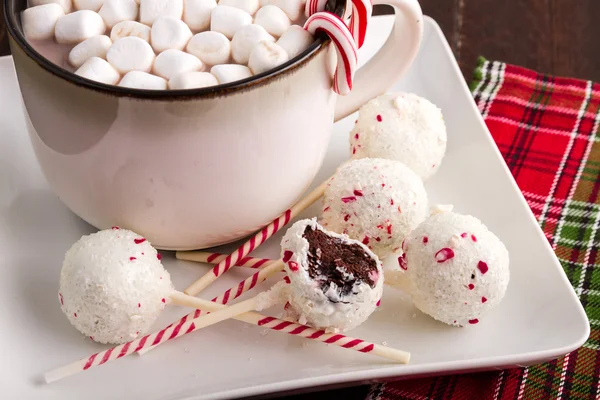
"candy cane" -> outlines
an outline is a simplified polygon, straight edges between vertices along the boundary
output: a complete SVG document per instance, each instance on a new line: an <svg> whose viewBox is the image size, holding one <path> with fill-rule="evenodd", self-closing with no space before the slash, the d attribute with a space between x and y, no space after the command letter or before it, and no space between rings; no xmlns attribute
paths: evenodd
<svg viewBox="0 0 600 400"><path fill-rule="evenodd" d="M357 51L357 46L348 28L340 18L332 13L323 12L319 12L310 16L306 22L304 28L313 35L320 31L324 31L335 44L338 60L334 81L334 91L341 95L347 95L352 89L353 78L357 68L358 60Z"/></svg>
<svg viewBox="0 0 600 400"><path fill-rule="evenodd" d="M352 11L349 29L359 49L363 46L367 30L367 26L372 14L372 5L371 0L352 0ZM315 13L325 11L328 0L309 0L306 2L305 11L306 17L309 17Z"/></svg>

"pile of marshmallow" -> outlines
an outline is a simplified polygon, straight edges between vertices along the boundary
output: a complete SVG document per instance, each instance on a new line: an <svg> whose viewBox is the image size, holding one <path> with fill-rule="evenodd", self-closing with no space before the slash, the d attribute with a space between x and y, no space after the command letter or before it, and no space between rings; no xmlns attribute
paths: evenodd
<svg viewBox="0 0 600 400"><path fill-rule="evenodd" d="M73 46L67 59L78 76L106 84L152 90L201 88L242 80L275 68L300 54L313 42L313 36L300 26L304 18L305 0L217 0L176 0L29 0L29 7L22 14L22 25L26 38L31 41L55 41L60 44Z"/></svg>

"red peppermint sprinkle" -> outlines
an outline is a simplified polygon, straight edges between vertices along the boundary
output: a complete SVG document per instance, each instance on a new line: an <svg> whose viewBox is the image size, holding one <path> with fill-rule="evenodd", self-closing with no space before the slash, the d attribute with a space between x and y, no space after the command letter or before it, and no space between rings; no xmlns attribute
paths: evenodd
<svg viewBox="0 0 600 400"><path fill-rule="evenodd" d="M381 299L379 299L376 304L377 307L379 307L381 303Z"/></svg>
<svg viewBox="0 0 600 400"><path fill-rule="evenodd" d="M344 217L344 221L348 221L349 220L351 216L350 214L346 214Z"/></svg>
<svg viewBox="0 0 600 400"><path fill-rule="evenodd" d="M484 261L479 261L478 264L478 268L482 274L484 274L488 272L489 268L487 264L488 263L482 262Z"/></svg>
<svg viewBox="0 0 600 400"><path fill-rule="evenodd" d="M378 243L379 241L380 243L381 239L380 237L376 237L375 239Z"/></svg>
<svg viewBox="0 0 600 400"><path fill-rule="evenodd" d="M323 208L323 212L326 212L330 210L330 207L329 206L324 209Z"/></svg>
<svg viewBox="0 0 600 400"><path fill-rule="evenodd" d="M93 342L94 338L93 336L89 336L89 337Z"/></svg>
<svg viewBox="0 0 600 400"><path fill-rule="evenodd" d="M354 192L353 192L355 196L359 196L359 197L363 196L363 191L361 190L355 189Z"/></svg>
<svg viewBox="0 0 600 400"><path fill-rule="evenodd" d="M340 200L344 203L347 203L352 202L357 200L355 196L351 196L347 197L344 197Z"/></svg>
<svg viewBox="0 0 600 400"><path fill-rule="evenodd" d="M405 240L404 238L401 244L401 247L404 252L406 252L405 244Z"/></svg>
<svg viewBox="0 0 600 400"><path fill-rule="evenodd" d="M471 324L476 324L480 321L477 319L473 319L468 321L470 325Z"/></svg>
<svg viewBox="0 0 600 400"><path fill-rule="evenodd" d="M141 306L141 303L138 303L138 308L142 307Z"/></svg>
<svg viewBox="0 0 600 400"><path fill-rule="evenodd" d="M481 300L482 304L483 303L487 302L488 299L486 297L482 297Z"/></svg>
<svg viewBox="0 0 600 400"><path fill-rule="evenodd" d="M378 225L377 226L378 229L382 229L385 227L381 224L380 224Z"/></svg>
<svg viewBox="0 0 600 400"><path fill-rule="evenodd" d="M76 319L77 317L77 313L75 313L73 314Z"/></svg>
<svg viewBox="0 0 600 400"><path fill-rule="evenodd" d="M355 135L355 139L357 139L358 141L359 137L359 133L356 133Z"/></svg>
<svg viewBox="0 0 600 400"><path fill-rule="evenodd" d="M356 147L353 146L352 154L356 154Z"/></svg>
<svg viewBox="0 0 600 400"><path fill-rule="evenodd" d="M288 310L291 306L292 305L288 302L287 301L284 307L284 310Z"/></svg>
<svg viewBox="0 0 600 400"><path fill-rule="evenodd" d="M114 226L110 229L114 230L118 230L121 228L118 226Z"/></svg>
<svg viewBox="0 0 600 400"><path fill-rule="evenodd" d="M383 189L385 187L385 183L382 183L381 186Z"/></svg>
<svg viewBox="0 0 600 400"><path fill-rule="evenodd" d="M394 205L394 200L392 199L390 199L390 205L394 206L392 205Z"/></svg>
<svg viewBox="0 0 600 400"><path fill-rule="evenodd" d="M376 117L378 122L382 122L382 116L381 115L377 115L377 117Z"/></svg>
<svg viewBox="0 0 600 400"><path fill-rule="evenodd" d="M136 260L136 257L131 256L129 259L131 261L132 261Z"/></svg>
<svg viewBox="0 0 600 400"><path fill-rule="evenodd" d="M406 270L407 270L407 264L405 256L406 254L405 252L403 255L398 257L398 262L401 269Z"/></svg>
<svg viewBox="0 0 600 400"><path fill-rule="evenodd" d="M283 262L286 263L292 258L293 254L293 252L289 250L285 250L287 251L284 251Z"/></svg>
<svg viewBox="0 0 600 400"><path fill-rule="evenodd" d="M138 239L134 239L134 243L136 244L140 244L145 242L146 240L145 238L142 238Z"/></svg>
<svg viewBox="0 0 600 400"><path fill-rule="evenodd" d="M469 290L473 290L475 286L474 284L470 283L468 286Z"/></svg>
<svg viewBox="0 0 600 400"><path fill-rule="evenodd" d="M345 227L342 233L346 235L348 234L348 229L346 228ZM355 226L353 224L350 225Z"/></svg>
<svg viewBox="0 0 600 400"><path fill-rule="evenodd" d="M366 236L365 236L362 241L363 244L368 245L369 243L369 238Z"/></svg>
<svg viewBox="0 0 600 400"><path fill-rule="evenodd" d="M422 240L423 245L424 244L427 244L428 242L428 237L426 236L424 236Z"/></svg>
<svg viewBox="0 0 600 400"><path fill-rule="evenodd" d="M390 236L392 233L392 225L388 225L387 227L387 231Z"/></svg>
<svg viewBox="0 0 600 400"><path fill-rule="evenodd" d="M435 254L435 258L438 263L442 263L448 260L453 258L455 255L454 251L450 248L443 248Z"/></svg>
<svg viewBox="0 0 600 400"><path fill-rule="evenodd" d="M291 282L290 278L286 275L284 278L284 280L286 283L287 284L291 284Z"/></svg>
<svg viewBox="0 0 600 400"><path fill-rule="evenodd" d="M158 252L156 256L159 261L163 260L162 259L162 255L159 253ZM143 256L143 253L142 254Z"/></svg>
<svg viewBox="0 0 600 400"><path fill-rule="evenodd" d="M166 303L166 299L164 298L161 299L162 303Z"/></svg>
<svg viewBox="0 0 600 400"><path fill-rule="evenodd" d="M300 269L299 268L297 263L293 261L289 261L288 264L289 267L292 272L296 272Z"/></svg>
<svg viewBox="0 0 600 400"><path fill-rule="evenodd" d="M465 232L461 234L462 239L463 238L466 238L467 237L467 233Z"/></svg>
<svg viewBox="0 0 600 400"><path fill-rule="evenodd" d="M471 237L471 238L473 242L477 242L477 240L476 236L472 234Z"/></svg>
<svg viewBox="0 0 600 400"><path fill-rule="evenodd" d="M402 213L400 206L398 206L397 209L399 213Z"/></svg>
<svg viewBox="0 0 600 400"><path fill-rule="evenodd" d="M61 306L65 304L64 303L63 297L61 293L59 293L59 299Z"/></svg>

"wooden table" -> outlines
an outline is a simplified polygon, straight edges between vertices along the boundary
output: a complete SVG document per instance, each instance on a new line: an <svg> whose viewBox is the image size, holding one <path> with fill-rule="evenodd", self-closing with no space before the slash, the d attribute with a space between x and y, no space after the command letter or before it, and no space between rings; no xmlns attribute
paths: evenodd
<svg viewBox="0 0 600 400"><path fill-rule="evenodd" d="M594 0L420 0L424 13L434 18L441 26L459 62L465 78L469 81L478 56L482 55L489 59L499 60L520 65L548 73L594 80L600 82L600 51L597 41L600 36L600 1ZM3 27L3 18L0 18L0 55L9 54L5 31ZM390 12L386 8L378 8L377 13Z"/></svg>

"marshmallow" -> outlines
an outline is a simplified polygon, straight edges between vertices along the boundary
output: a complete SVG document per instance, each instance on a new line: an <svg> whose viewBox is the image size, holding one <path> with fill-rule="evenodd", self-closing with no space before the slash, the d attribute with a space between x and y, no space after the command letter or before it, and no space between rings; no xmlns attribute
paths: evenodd
<svg viewBox="0 0 600 400"><path fill-rule="evenodd" d="M272 69L286 62L289 58L285 50L275 43L263 41L256 45L250 54L248 64L249 67L255 75Z"/></svg>
<svg viewBox="0 0 600 400"><path fill-rule="evenodd" d="M99 11L103 4L104 4L105 0L73 0L73 3L75 7L75 9L80 10L90 10L95 12Z"/></svg>
<svg viewBox="0 0 600 400"><path fill-rule="evenodd" d="M174 90L185 89L190 89L207 87L214 86L218 85L219 83L215 76L210 73L206 72L187 72L185 73L179 74L170 79L168 83L170 89Z"/></svg>
<svg viewBox="0 0 600 400"><path fill-rule="evenodd" d="M150 45L145 41L137 37L125 37L115 41L107 53L107 61L113 66L122 74L135 70L147 72L151 70L155 57L155 55Z"/></svg>
<svg viewBox="0 0 600 400"><path fill-rule="evenodd" d="M115 41L121 38L130 36L134 37L138 37L142 39L147 42L150 42L151 28L145 25L135 21L123 21L118 23L112 28L110 36L111 40Z"/></svg>
<svg viewBox="0 0 600 400"><path fill-rule="evenodd" d="M30 8L41 5L50 4L54 3L60 5L63 9L64 13L70 13L72 10L72 1L70 0L29 0L28 3L28 8Z"/></svg>
<svg viewBox="0 0 600 400"><path fill-rule="evenodd" d="M159 54L156 58L154 65L154 73L168 80L181 73L196 71L200 71L203 67L202 61L193 55L174 49L169 49Z"/></svg>
<svg viewBox="0 0 600 400"><path fill-rule="evenodd" d="M264 7L268 5L274 5L278 7L283 10L292 21L296 21L303 15L305 7L306 0L260 0L261 7Z"/></svg>
<svg viewBox="0 0 600 400"><path fill-rule="evenodd" d="M268 33L276 37L279 37L289 29L291 22L287 15L279 7L272 5L267 5L259 10L256 14L254 23L265 28Z"/></svg>
<svg viewBox="0 0 600 400"><path fill-rule="evenodd" d="M218 5L234 7L241 9L251 15L255 14L259 8L259 0L220 0Z"/></svg>
<svg viewBox="0 0 600 400"><path fill-rule="evenodd" d="M44 5L34 6L23 11L22 18L23 31L27 39L32 40L40 40L51 39L54 35L56 23L65 16L63 9L59 4L46 4Z"/></svg>
<svg viewBox="0 0 600 400"><path fill-rule="evenodd" d="M75 74L88 79L111 85L115 85L120 79L120 75L118 71L106 61L98 57L92 57L85 62L80 68L75 71Z"/></svg>
<svg viewBox="0 0 600 400"><path fill-rule="evenodd" d="M133 0L106 0L105 2L99 11L100 16L103 18L108 28L111 28L121 21L132 21L136 20L138 13L138 4Z"/></svg>
<svg viewBox="0 0 600 400"><path fill-rule="evenodd" d="M211 17L211 31L216 31L221 33L231 40L236 32L238 30L244 26L252 23L252 16L246 12L238 8L227 6L223 6L219 5L212 10Z"/></svg>
<svg viewBox="0 0 600 400"><path fill-rule="evenodd" d="M103 19L98 13L88 10L81 10L64 16L57 21L55 28L55 36L58 43L65 44L73 44L81 42L91 37L104 34L106 27Z"/></svg>
<svg viewBox="0 0 600 400"><path fill-rule="evenodd" d="M120 81L118 86L138 89L157 90L167 90L167 82L164 78L153 75L145 72L139 71L130 71Z"/></svg>
<svg viewBox="0 0 600 400"><path fill-rule="evenodd" d="M96 57L106 59L106 55L109 49L112 45L112 42L110 38L104 35L97 35L99 36L94 36L82 42L73 48L68 55L68 61L73 67L78 68L84 64L89 58Z"/></svg>
<svg viewBox="0 0 600 400"><path fill-rule="evenodd" d="M184 0L183 20L189 27L192 31L199 32L208 30L210 26L211 16L212 10L217 6L217 2L214 0Z"/></svg>
<svg viewBox="0 0 600 400"><path fill-rule="evenodd" d="M170 16L179 19L181 19L183 12L183 0L140 0L140 22L147 25L152 26L155 20L162 16Z"/></svg>
<svg viewBox="0 0 600 400"><path fill-rule="evenodd" d="M225 64L221 65L216 65L211 68L210 72L216 77L220 84L224 84L241 80L248 78L252 76L251 70L247 67L243 65L233 64Z"/></svg>
<svg viewBox="0 0 600 400"><path fill-rule="evenodd" d="M159 17L154 23L151 30L151 44L156 53L160 53L168 49L172 49L183 50L193 35L188 26L182 21L173 17Z"/></svg>
<svg viewBox="0 0 600 400"><path fill-rule="evenodd" d="M280 46L287 52L290 59L295 57L301 53L311 45L314 41L313 36L303 28L297 25L292 25L279 39L276 43Z"/></svg>
<svg viewBox="0 0 600 400"><path fill-rule="evenodd" d="M225 64L229 62L231 55L231 43L224 35L218 32L207 31L195 35L188 43L186 50L189 53L199 58L204 63L210 65Z"/></svg>
<svg viewBox="0 0 600 400"><path fill-rule="evenodd" d="M261 26L252 24L243 27L236 32L231 42L232 56L235 62L239 64L248 64L250 53L259 42L266 41L273 42L276 40Z"/></svg>

